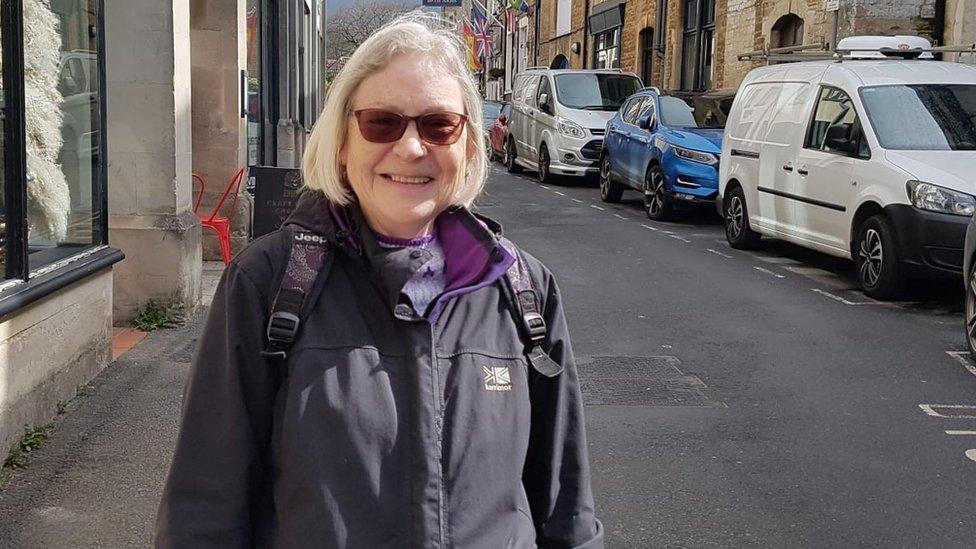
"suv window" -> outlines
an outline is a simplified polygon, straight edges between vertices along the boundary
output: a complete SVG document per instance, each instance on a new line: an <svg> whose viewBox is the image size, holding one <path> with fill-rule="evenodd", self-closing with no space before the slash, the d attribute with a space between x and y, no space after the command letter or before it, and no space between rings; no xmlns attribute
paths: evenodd
<svg viewBox="0 0 976 549"><path fill-rule="evenodd" d="M655 116L656 111L655 106L655 102L653 96L648 96L647 101L643 104L638 113L636 121L638 122L648 114L650 114L652 120Z"/></svg>
<svg viewBox="0 0 976 549"><path fill-rule="evenodd" d="M645 96L635 98L627 104L623 113L622 114L622 118L625 123L637 125L638 115L648 98Z"/></svg>
<svg viewBox="0 0 976 549"><path fill-rule="evenodd" d="M848 94L838 88L828 87L823 87L820 92L815 112L807 132L805 147L811 149L836 152L825 146L826 136L829 128L839 126L844 128L847 136L858 141L858 152L856 156L865 157L870 156L870 152L861 130L861 124L854 105Z"/></svg>

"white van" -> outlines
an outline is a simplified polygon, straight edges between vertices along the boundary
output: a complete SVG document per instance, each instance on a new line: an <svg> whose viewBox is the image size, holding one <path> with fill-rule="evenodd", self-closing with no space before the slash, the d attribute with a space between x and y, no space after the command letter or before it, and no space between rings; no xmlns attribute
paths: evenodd
<svg viewBox="0 0 976 549"><path fill-rule="evenodd" d="M864 293L879 299L897 297L909 278L961 274L965 231L976 204L976 66L931 60L931 43L919 37L856 37L842 40L836 50L845 56L831 61L807 61L763 67L751 71L739 88L726 125L720 165L719 194L728 242L737 249L757 246L761 234L786 240L829 254L854 259Z"/></svg>
<svg viewBox="0 0 976 549"><path fill-rule="evenodd" d="M626 99L643 86L636 75L615 69L585 70L531 68L517 75L512 91L512 111L504 159L509 172L519 172L523 167L537 171L540 182L548 182L553 174L569 176L596 176L599 172L599 165L606 125Z"/></svg>

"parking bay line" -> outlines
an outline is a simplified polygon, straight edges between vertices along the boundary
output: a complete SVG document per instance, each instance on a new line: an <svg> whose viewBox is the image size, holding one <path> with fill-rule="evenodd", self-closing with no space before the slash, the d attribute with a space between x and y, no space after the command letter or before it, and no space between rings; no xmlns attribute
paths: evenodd
<svg viewBox="0 0 976 549"><path fill-rule="evenodd" d="M972 405L936 404L918 404L919 407L923 412L932 417L947 419L976 419L976 406ZM936 409L943 409L943 411L939 411Z"/></svg>
<svg viewBox="0 0 976 549"><path fill-rule="evenodd" d="M674 234L668 234L667 236L686 243L691 243L692 241L681 236Z"/></svg>
<svg viewBox="0 0 976 549"><path fill-rule="evenodd" d="M962 364L967 371L976 377L976 366L967 358L971 353L964 351L946 351L946 355L947 354L955 359Z"/></svg>
<svg viewBox="0 0 976 549"><path fill-rule="evenodd" d="M618 214L612 214L616 217L622 220L627 220L627 218Z"/></svg>
<svg viewBox="0 0 976 549"><path fill-rule="evenodd" d="M641 226L649 230L657 232L660 230L656 228L645 224L641 224Z"/></svg>
<svg viewBox="0 0 976 549"><path fill-rule="evenodd" d="M754 270L755 269L766 274L771 275L779 279L785 279L786 277L787 276L776 273L772 271L759 266L754 266Z"/></svg>
<svg viewBox="0 0 976 549"><path fill-rule="evenodd" d="M590 207L598 210L602 211L606 210L604 208L596 205L591 204Z"/></svg>
<svg viewBox="0 0 976 549"><path fill-rule="evenodd" d="M867 305L893 305L888 303L876 301L858 302L850 301L842 297L818 288L812 288L811 290L828 298L842 303L846 305L854 306Z"/></svg>
<svg viewBox="0 0 976 549"><path fill-rule="evenodd" d="M976 431L956 430L946 430L945 433L946 435L955 436L966 436L971 435L976 436Z"/></svg>
<svg viewBox="0 0 976 549"><path fill-rule="evenodd" d="M566 196L565 194L559 191L552 191L556 194L562 196Z"/></svg>
<svg viewBox="0 0 976 549"><path fill-rule="evenodd" d="M583 203L583 201L575 198L571 198L571 200L577 203Z"/></svg>
<svg viewBox="0 0 976 549"><path fill-rule="evenodd" d="M732 259L734 257L732 256L719 251L709 248L708 247L707 251L714 254L728 259Z"/></svg>
<svg viewBox="0 0 976 549"><path fill-rule="evenodd" d="M550 187L549 187L545 185L541 185L540 183L540 187L542 187L542 188L547 190L551 190Z"/></svg>

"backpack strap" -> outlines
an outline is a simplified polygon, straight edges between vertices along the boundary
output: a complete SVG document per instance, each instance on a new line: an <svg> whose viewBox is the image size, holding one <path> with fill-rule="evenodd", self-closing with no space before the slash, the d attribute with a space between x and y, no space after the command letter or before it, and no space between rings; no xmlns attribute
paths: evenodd
<svg viewBox="0 0 976 549"><path fill-rule="evenodd" d="M533 368L546 377L555 377L564 369L547 355L541 344L548 335L548 328L541 312L541 296L531 275L525 265L524 259L519 249L504 237L500 243L514 256L515 261L505 274L502 286L525 348L526 357Z"/></svg>
<svg viewBox="0 0 976 549"><path fill-rule="evenodd" d="M324 236L290 227L285 227L290 243L286 267L272 304L266 332L266 347L261 353L262 357L285 361L291 348L297 337L302 321L308 313L307 309L314 301L316 290L321 289L322 284L316 284L316 280L324 280L331 265L328 241Z"/></svg>

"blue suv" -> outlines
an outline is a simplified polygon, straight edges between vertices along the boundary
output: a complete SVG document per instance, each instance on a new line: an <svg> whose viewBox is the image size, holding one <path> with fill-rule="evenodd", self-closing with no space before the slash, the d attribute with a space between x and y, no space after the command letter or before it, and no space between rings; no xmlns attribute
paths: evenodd
<svg viewBox="0 0 976 549"><path fill-rule="evenodd" d="M617 202L627 187L643 192L645 210L651 220L666 220L673 217L678 205L700 205L714 207L718 186L718 172L724 125L734 97L734 92L691 93L687 92L664 93L654 88L644 88L627 99L607 126L600 167L600 194L604 202Z"/></svg>

